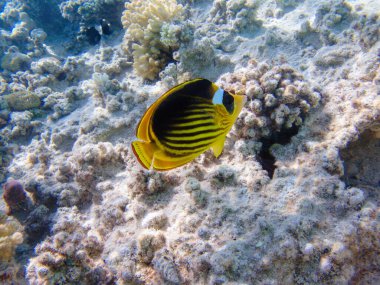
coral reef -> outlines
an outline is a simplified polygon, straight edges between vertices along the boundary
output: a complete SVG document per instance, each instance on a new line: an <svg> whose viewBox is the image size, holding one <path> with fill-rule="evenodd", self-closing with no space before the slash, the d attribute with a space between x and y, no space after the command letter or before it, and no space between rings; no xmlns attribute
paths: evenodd
<svg viewBox="0 0 380 285"><path fill-rule="evenodd" d="M59 4L63 1L61 0L19 0L11 2L18 2L22 4L22 10L27 13L30 17L35 23L37 27L43 27L43 28L49 36L60 31L62 32L66 27L67 23L62 17L59 10Z"/></svg>
<svg viewBox="0 0 380 285"><path fill-rule="evenodd" d="M380 18L374 13L380 10L378 1L211 0L197 1L44 0L0 1L0 45L2 66L0 70L0 179L3 184L12 179L19 181L26 193L17 185L19 198L27 200L25 209L11 195L11 184L1 190L0 213L10 204L13 216L0 215L0 229L7 232L0 240L1 254L0 281L8 284L84 284L379 284L379 155L378 151L380 106L378 91L380 72L378 59ZM229 91L246 95L248 100L227 139L222 154L216 159L210 151L180 168L165 173L141 169L130 148L140 118L151 104L171 87L195 77L204 77ZM101 38L98 44L89 46L79 32L90 28L98 32ZM101 33L101 19L112 30Z"/></svg>
<svg viewBox="0 0 380 285"><path fill-rule="evenodd" d="M0 18L7 30L1 30L1 43L0 47L4 54L1 60L1 67L6 70L13 72L21 70L25 70L29 67L33 57L42 55L44 52L43 44L46 37L46 33L41 28L37 28L35 23L28 13L26 7L29 5L25 5L24 1L18 0L14 1L8 1L0 14Z"/></svg>
<svg viewBox="0 0 380 285"><path fill-rule="evenodd" d="M83 225L83 218L76 208L60 208L62 214L60 218L56 223L53 229L53 236L38 245L36 249L37 257L32 259L27 269L27 277L32 283L41 284L46 282L78 284L85 282L89 284L111 284L113 279L113 275L111 271L105 267L100 255L102 251L102 239L95 233L90 232L88 228Z"/></svg>
<svg viewBox="0 0 380 285"><path fill-rule="evenodd" d="M50 210L44 205L40 205L33 209L28 215L25 221L25 232L27 235L27 241L32 245L44 238L49 231L51 224Z"/></svg>
<svg viewBox="0 0 380 285"><path fill-rule="evenodd" d="M139 237L137 242L138 246L137 254L140 261L149 264L152 260L155 255L155 252L159 249L163 247L165 243L165 238L163 234L158 232L145 232L147 233L142 233Z"/></svg>

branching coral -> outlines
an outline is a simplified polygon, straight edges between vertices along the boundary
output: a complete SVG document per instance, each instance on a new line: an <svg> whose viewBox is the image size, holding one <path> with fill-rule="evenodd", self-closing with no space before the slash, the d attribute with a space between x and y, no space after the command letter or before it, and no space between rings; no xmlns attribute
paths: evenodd
<svg viewBox="0 0 380 285"><path fill-rule="evenodd" d="M134 0L125 5L126 9L123 14L122 19L123 27L127 30L124 39L126 48L132 46L134 62L133 67L137 74L143 78L153 80L158 74L161 69L167 62L170 59L172 51L179 48L179 39L181 32L181 26L175 22L184 19L184 9L182 5L178 4L176 0L162 1L154 0L144 1Z"/></svg>

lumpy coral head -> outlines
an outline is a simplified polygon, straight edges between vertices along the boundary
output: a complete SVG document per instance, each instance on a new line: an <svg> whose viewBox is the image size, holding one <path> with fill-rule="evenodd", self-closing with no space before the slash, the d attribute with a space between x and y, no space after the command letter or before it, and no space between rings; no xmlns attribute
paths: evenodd
<svg viewBox="0 0 380 285"><path fill-rule="evenodd" d="M10 210L19 208L20 204L24 202L26 200L27 196L25 191L22 185L19 181L15 180L13 180L6 182L3 186L3 197Z"/></svg>

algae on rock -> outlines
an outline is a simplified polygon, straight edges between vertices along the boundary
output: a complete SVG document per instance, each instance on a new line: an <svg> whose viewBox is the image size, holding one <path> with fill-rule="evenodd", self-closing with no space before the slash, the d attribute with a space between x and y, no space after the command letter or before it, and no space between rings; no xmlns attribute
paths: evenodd
<svg viewBox="0 0 380 285"><path fill-rule="evenodd" d="M4 96L9 108L13 111L23 111L35 108L37 108L41 105L41 101L39 97L35 94L31 92L22 91L18 91L13 93L9 95Z"/></svg>

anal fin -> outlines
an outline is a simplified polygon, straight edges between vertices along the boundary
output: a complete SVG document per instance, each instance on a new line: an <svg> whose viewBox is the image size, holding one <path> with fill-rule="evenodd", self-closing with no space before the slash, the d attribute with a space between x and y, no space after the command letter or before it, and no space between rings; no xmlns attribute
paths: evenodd
<svg viewBox="0 0 380 285"><path fill-rule="evenodd" d="M179 157L173 157L168 155L163 151L157 151L154 155L153 164L153 168L156 170L164 171L166 170L170 170L181 166L191 161L199 155L200 153L193 154L185 156Z"/></svg>

